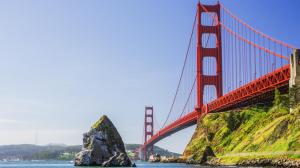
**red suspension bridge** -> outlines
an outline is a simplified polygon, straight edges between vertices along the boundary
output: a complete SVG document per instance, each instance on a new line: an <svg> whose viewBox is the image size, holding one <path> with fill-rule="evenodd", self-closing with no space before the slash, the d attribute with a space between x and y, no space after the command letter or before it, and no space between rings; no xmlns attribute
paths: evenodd
<svg viewBox="0 0 300 168"><path fill-rule="evenodd" d="M290 76L290 66L289 64L290 56L296 48L290 45L275 39L255 29L237 17L221 4L211 5L206 5L198 3L190 37L180 77L172 103L166 119L161 129L154 133L153 130L153 107L147 107L145 113L145 141L141 148L145 160L147 157L147 151L153 150L153 144L172 134L197 123L197 120L207 113L215 113L242 107L260 102L269 101L273 98L273 92L277 88L284 92L288 92L288 87Z"/></svg>

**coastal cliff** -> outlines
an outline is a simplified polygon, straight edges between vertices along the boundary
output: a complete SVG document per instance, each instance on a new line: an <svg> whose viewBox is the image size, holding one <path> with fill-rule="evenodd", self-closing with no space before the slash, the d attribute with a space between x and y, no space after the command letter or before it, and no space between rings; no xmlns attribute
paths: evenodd
<svg viewBox="0 0 300 168"><path fill-rule="evenodd" d="M131 162L129 158L126 153L123 141L117 130L113 124L107 116L102 116L91 128L87 133L83 134L83 145L82 149L75 157L75 166L94 166L115 167L126 167L135 166Z"/></svg>
<svg viewBox="0 0 300 168"><path fill-rule="evenodd" d="M289 162L293 166L298 165L300 166L298 158L300 158L300 106L298 105L293 111L289 112L288 95L280 95L277 91L273 105L255 106L228 112L209 114L200 119L194 134L183 154L188 163L199 163L229 165L264 165L258 162L270 163L266 165L276 165L276 160L280 160L285 163ZM211 153L207 156L207 148L212 149Z"/></svg>

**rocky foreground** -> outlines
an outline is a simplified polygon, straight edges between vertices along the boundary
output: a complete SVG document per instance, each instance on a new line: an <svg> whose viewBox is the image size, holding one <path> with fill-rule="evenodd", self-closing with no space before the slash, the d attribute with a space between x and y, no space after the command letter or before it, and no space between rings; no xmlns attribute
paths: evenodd
<svg viewBox="0 0 300 168"><path fill-rule="evenodd" d="M186 158L178 157L180 158L174 157L162 157L148 160L151 162L170 163L183 163L195 165L201 165L215 167L224 166L228 166L249 167L265 167L294 168L300 168L300 160L298 159L284 158L272 158L274 159L268 158L247 159L245 158L240 160L234 163L230 164L222 162L222 159L216 157L208 156L207 158L208 160L204 162L192 160L187 160Z"/></svg>
<svg viewBox="0 0 300 168"><path fill-rule="evenodd" d="M83 134L83 145L82 149L75 157L75 166L93 166L114 167L131 167L135 166L130 160L126 153L123 141L117 130L113 124L107 116L102 116L91 128L88 132Z"/></svg>
<svg viewBox="0 0 300 168"><path fill-rule="evenodd" d="M267 167L265 166L272 167L278 167L295 168L299 168L300 166L300 160L291 159L283 158L281 159L260 159L244 160L237 163L238 166L260 166Z"/></svg>

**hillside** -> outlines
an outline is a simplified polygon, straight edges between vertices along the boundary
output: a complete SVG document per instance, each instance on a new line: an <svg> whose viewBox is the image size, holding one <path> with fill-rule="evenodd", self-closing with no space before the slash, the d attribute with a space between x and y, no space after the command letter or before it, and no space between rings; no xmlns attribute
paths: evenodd
<svg viewBox="0 0 300 168"><path fill-rule="evenodd" d="M0 146L0 161L3 160L72 160L74 159L74 155L81 150L81 146L79 145L74 146L58 145L52 145L42 146L26 144L23 144L19 145L6 145ZM173 153L159 147L155 146L154 149L155 153L168 156L179 156L179 154ZM131 151L135 151L140 145L136 144L125 144L125 147L128 152Z"/></svg>
<svg viewBox="0 0 300 168"><path fill-rule="evenodd" d="M300 106L290 113L288 108L288 95L278 95L278 92L272 106L250 107L234 111L219 113L205 115L199 122L195 132L191 140L184 151L184 157L195 162L200 162L204 150L207 146L211 147L218 159L217 158L218 163L225 164L235 164L241 162L242 160L254 158L300 158Z"/></svg>

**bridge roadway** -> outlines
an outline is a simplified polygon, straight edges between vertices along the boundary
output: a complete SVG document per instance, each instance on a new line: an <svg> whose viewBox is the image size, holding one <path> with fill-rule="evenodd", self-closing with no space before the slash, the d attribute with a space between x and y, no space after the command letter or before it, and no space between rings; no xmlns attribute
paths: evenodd
<svg viewBox="0 0 300 168"><path fill-rule="evenodd" d="M200 117L204 114L220 112L234 109L239 108L253 104L259 102L264 102L262 101L273 99L273 91L278 88L286 92L288 90L288 86L290 77L290 65L288 64L272 72L260 77L253 81L237 89L232 91L213 101L202 107L202 115L197 111L193 111L178 119L172 123L163 128L150 138L140 149L145 149L145 147L153 145L157 142L172 134L188 127L196 124L199 117Z"/></svg>

